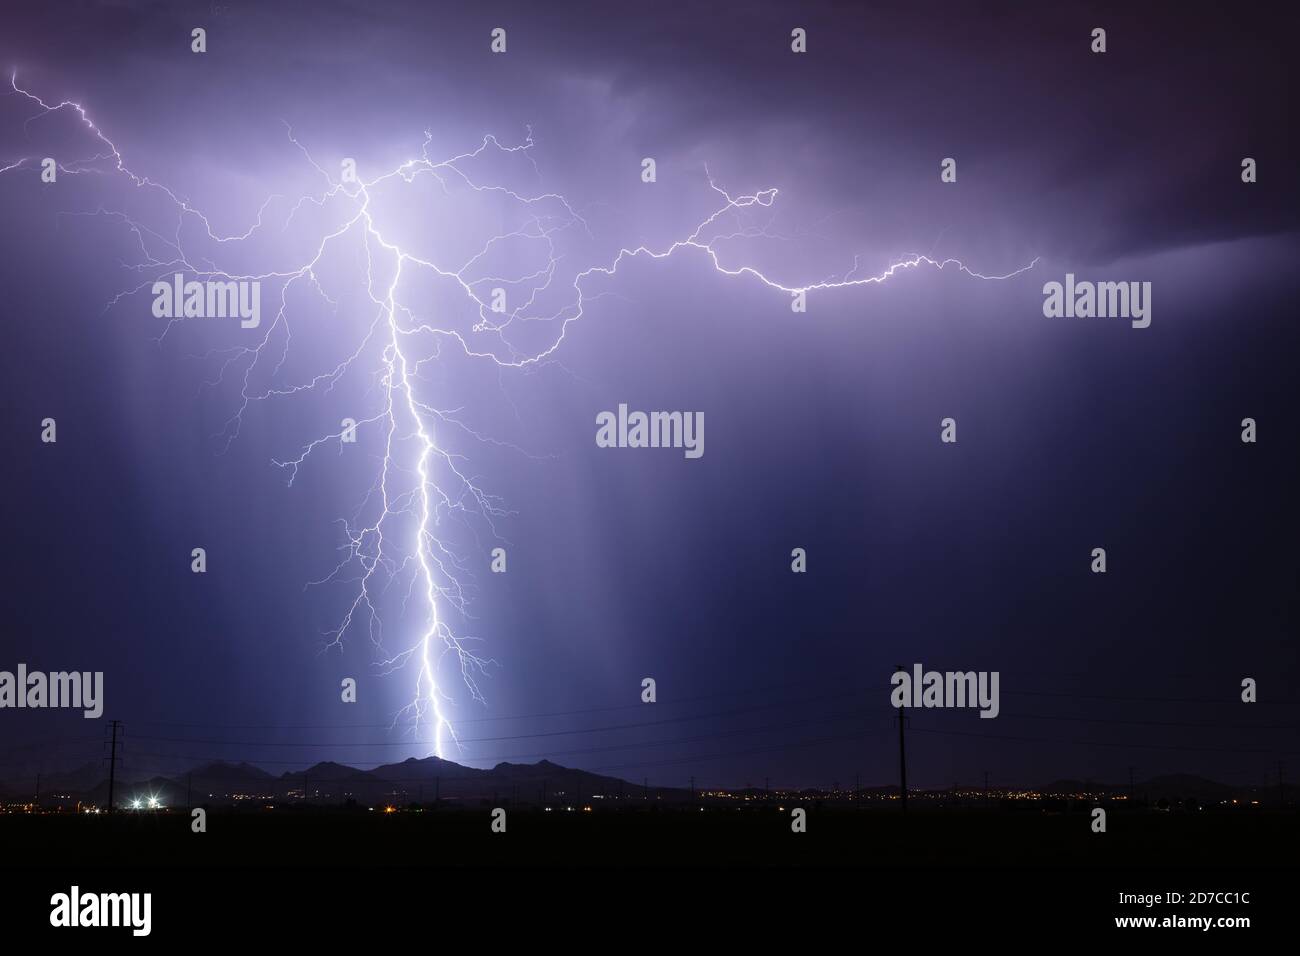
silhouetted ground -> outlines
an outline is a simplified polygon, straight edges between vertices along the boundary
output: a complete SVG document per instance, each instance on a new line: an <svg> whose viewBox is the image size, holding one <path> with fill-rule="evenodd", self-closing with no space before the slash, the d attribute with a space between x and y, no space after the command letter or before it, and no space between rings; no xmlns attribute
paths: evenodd
<svg viewBox="0 0 1300 956"><path fill-rule="evenodd" d="M1095 867L1292 866L1300 849L1300 813L1287 811L1109 811L1106 833L1093 833L1087 809L1068 812L932 809L858 811L809 807L806 833L792 833L790 809L693 809L590 812L507 808L506 833L492 833L489 806L478 809L403 810L396 812L318 808L211 810L205 834L191 833L190 817L183 811L89 815L0 815L0 842L10 860L90 867L448 866L453 867L713 867L720 866L911 867L1050 866Z"/></svg>
<svg viewBox="0 0 1300 956"><path fill-rule="evenodd" d="M371 945L386 931L442 931L442 919L486 933L562 934L576 947L621 936L701 940L701 932L732 948L746 939L770 950L779 938L805 945L813 928L834 925L857 933L909 926L932 940L953 933L965 940L1036 941L1133 932L1173 939L1163 930L1118 928L1117 917L1247 917L1267 937L1290 926L1300 812L1252 809L1230 811L1110 810L1106 834L1092 833L1086 805L1072 811L915 808L904 817L895 809L851 810L807 807L807 833L791 832L789 808L624 810L603 812L508 810L505 834L491 831L491 807L392 812L318 808L212 810L204 834L194 834L185 811L107 815L0 815L0 921L7 939L70 931L49 927L54 893L150 893L156 940L241 945L267 940L335 948L346 940ZM1232 902L1146 906L1121 899L1121 894L1228 891ZM1241 929L1214 929L1215 938L1237 939ZM129 929L84 932L129 936ZM1185 928L1179 940L1203 932Z"/></svg>

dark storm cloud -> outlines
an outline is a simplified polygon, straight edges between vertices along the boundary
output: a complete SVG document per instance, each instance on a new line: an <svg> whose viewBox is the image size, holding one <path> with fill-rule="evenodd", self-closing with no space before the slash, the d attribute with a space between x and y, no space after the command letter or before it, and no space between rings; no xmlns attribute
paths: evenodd
<svg viewBox="0 0 1300 956"><path fill-rule="evenodd" d="M1296 152L1293 67L1288 47L1297 25L1238 15L1217 4L1142 5L1003 3L938 7L921 4L485 4L366 3L176 4L142 2L29 8L16 18L6 51L10 59L56 75L61 70L129 88L148 77L193 87L184 39L191 25L205 25L211 37L210 69L220 86L256 76L261 89L244 107L293 113L304 96L332 98L343 115L390 114L400 106L434 124L459 103L496 122L536 123L541 141L600 144L602 128L617 127L626 141L647 155L748 154L753 173L788 170L792 158L821 189L824 208L880 224L924 221L928 232L979 243L984 223L1005 223L1038 252L1084 265L1165 249L1295 230L1300 223L1300 187L1288 172ZM510 54L485 71L487 32L498 24L510 30ZM957 157L961 197L936 196L938 161ZM789 31L796 24L809 30L811 53L799 58L788 53ZM1260 162L1260 180L1243 195L1239 162L1248 155ZM1108 53L1094 56L1088 47L1094 25L1108 29ZM212 103L212 90L190 93L199 110Z"/></svg>
<svg viewBox="0 0 1300 956"><path fill-rule="evenodd" d="M736 694L778 730L745 737L726 718L689 724L703 742L560 759L589 766L665 759L651 779L784 782L887 781L895 768L888 714L854 718L863 734L838 747L778 747L828 733L826 710L841 691L860 703L900 661L1002 670L1004 687L1155 697L1222 696L1247 672L1294 684L1294 298L1295 220L1288 25L1195 4L1141 11L1068 4L709 5L230 3L34 4L6 16L0 52L42 96L83 100L137 169L192 195L228 229L244 230L266 194L315 177L278 122L289 119L328 167L344 155L400 159L429 127L441 148L470 148L489 130L513 142L533 123L542 182L589 208L595 239L573 253L603 262L619 240L680 236L712 208L702 164L733 188L781 187L780 226L808 240L729 249L804 281L930 244L996 272L1047 256L1041 268L1006 284L919 269L887 284L815 297L806 316L761 284L719 277L701 254L627 265L574 328L556 368L477 383L451 359L429 369L476 426L539 454L527 460L492 445L472 459L510 508L511 574L483 576L474 630L503 665L486 685L491 708L463 707L472 718L622 707L648 673L659 678L664 710L685 697L721 711ZM310 588L337 560L335 518L356 506L358 462L320 462L291 491L267 460L296 451L333 409L309 402L259 409L228 453L213 450L231 396L198 389L211 372L182 348L156 349L145 297L102 313L138 252L120 223L58 214L143 201L120 177L69 177L44 192L27 170L0 180L5 382L12 396L3 444L30 454L34 421L59 417L61 442L3 475L24 559L8 566L13 625L0 662L105 670L109 711L129 721L385 725L410 687L405 675L366 683L359 716L340 719L336 688L343 674L374 676L364 635L341 654L317 655L341 592ZM1097 749L1076 744L1084 731L1026 722L1024 699L1005 703L998 729L1046 744L923 737L914 771L925 785L977 776L1037 783L1054 775L1124 776L1119 735L1228 753L1149 752L1150 772L1191 768L1255 774L1228 710L1172 716L1223 724L1214 734L1102 726ZM1158 290L1152 329L1043 319L1041 283L1122 257ZM594 415L620 403L705 411L710 449L699 462L594 448ZM66 115L22 127L17 98L3 100L0 160L84 135ZM330 353L369 315L361 301L309 314L296 347ZM477 762L629 742L590 736L492 743L468 753ZM1152 704L1106 708L1068 698L1069 717L1165 721L1172 715ZM402 194L390 198L409 234L462 233ZM215 753L177 745L182 756L293 761L302 749ZM1256 415L1268 439L1241 457L1236 422ZM1083 569L1095 543L1110 547L1115 572L1099 581ZM198 541L213 555L208 579L196 582L185 557ZM663 176L652 190L636 178L642 156L659 156ZM959 449L937 443L940 418L961 419ZM198 59L187 48L190 27L207 26L210 52ZM808 28L812 54L788 53L789 27ZM508 56L487 53L488 30L509 28ZM788 572L793 545L809 548L812 574ZM514 719L501 734L549 732L557 725ZM1240 156L1259 159L1261 182L1239 183ZM1092 26L1108 28L1110 53L1087 52ZM959 159L958 185L938 183L943 156ZM691 757L767 746L761 757Z"/></svg>

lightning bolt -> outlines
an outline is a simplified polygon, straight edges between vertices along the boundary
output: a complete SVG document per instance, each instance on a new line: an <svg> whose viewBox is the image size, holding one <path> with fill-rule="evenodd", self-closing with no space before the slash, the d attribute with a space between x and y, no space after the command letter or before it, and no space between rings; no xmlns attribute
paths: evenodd
<svg viewBox="0 0 1300 956"><path fill-rule="evenodd" d="M620 248L602 262L574 272L564 288L557 240L575 230L592 239L587 222L562 195L546 192L522 192L479 179L469 171L483 157L526 159L540 181L531 129L521 143L508 146L489 134L474 149L441 160L430 157L431 133L426 130L419 155L372 179L332 177L286 125L287 139L322 180L321 189L292 200L273 194L262 203L251 226L242 233L222 235L204 213L166 185L131 171L118 148L78 102L50 103L18 85L15 72L10 95L24 96L37 110L24 121L24 130L44 116L70 110L98 144L94 155L57 166L62 174L110 173L166 200L176 214L170 234L117 210L101 208L90 214L120 221L134 238L141 259L125 266L143 279L110 299L105 311L179 271L199 279L266 282L280 286L274 319L256 334L258 341L207 352L218 373L203 386L215 388L237 375L239 400L218 437L226 449L239 435L246 411L261 402L308 393L328 393L349 372L367 373L378 386L379 410L354 426L376 434L384 447L373 483L354 515L341 521L344 537L340 561L326 577L308 585L342 582L354 586L350 602L323 646L339 648L350 631L364 627L382 675L414 667L413 697L392 717L441 757L456 739L446 708L453 700L439 674L449 660L472 699L484 703L478 680L497 662L474 653L475 638L459 635L442 611L468 618L468 560L440 530L449 518L476 519L498 541L496 521L509 513L468 470L467 459L439 437L450 432L526 454L522 448L487 437L462 420L460 409L439 407L423 395L430 382L421 373L450 344L469 360L515 370L552 361L572 325L600 295L586 292L589 278L615 276L624 263L642 257L657 260L688 254L702 255L720 276L755 281L786 296L880 284L908 269L952 267L978 280L1009 280L1032 268L1039 259L1004 275L981 274L956 259L917 254L899 258L878 274L859 276L858 256L846 273L803 284L787 284L748 264L728 264L722 248L730 239L783 238L755 219L773 208L779 193L775 187L735 196L704 172L718 203L687 235L657 249L644 245ZM447 266L405 249L376 211L376 198L389 188L409 187L427 176L449 197L453 189L485 194L519 211L519 225L485 240L475 253ZM359 239L365 262L364 291L373 311L352 351L332 366L297 384L277 384L293 340L288 297L301 285L336 309L321 280L322 262L331 248ZM182 236L188 225L198 222L213 252L250 242L268 230L272 205L286 204L282 233L304 215L334 216L334 223L319 227L308 251L288 267L251 274L223 270ZM420 273L451 285L477 319L468 336L453 323L422 317L400 294L403 278ZM403 617L416 596L419 625L397 654L388 652L383 631L385 593L404 580ZM533 270L500 277L487 270L490 258L512 243L541 250L545 261ZM295 456L273 460L291 487L310 457L327 446L344 447L344 428L302 444ZM504 311L493 311L489 288L522 288L523 299ZM548 329L541 343L519 344L515 332ZM0 165L0 174L23 169L34 156ZM178 319L172 318L157 339L161 343ZM558 306L544 303L559 294Z"/></svg>

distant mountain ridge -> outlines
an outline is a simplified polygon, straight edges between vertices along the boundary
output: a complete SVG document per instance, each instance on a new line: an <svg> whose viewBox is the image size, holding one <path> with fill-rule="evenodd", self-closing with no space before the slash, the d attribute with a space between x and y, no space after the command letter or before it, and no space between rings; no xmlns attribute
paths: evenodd
<svg viewBox="0 0 1300 956"><path fill-rule="evenodd" d="M195 804L237 804L243 801L293 801L397 805L443 803L472 804L487 801L567 806L588 805L602 800L650 798L676 804L692 798L687 787L649 787L543 760L533 764L502 762L489 769L472 768L431 755L363 770L333 761L322 761L305 769L275 775L251 763L207 762L181 774L118 772L114 795L117 806L130 806L135 799L146 805L151 797L164 806ZM1210 803L1253 795L1254 787L1236 787L1188 774L1172 774L1133 784L1138 799ZM102 805L108 801L107 767L101 762L90 762L71 771L42 775L41 792L45 801L77 801ZM1130 785L1063 779L1034 790L1044 794L1129 794ZM0 794L9 799L31 799L12 785L0 785ZM877 795L897 793L896 785L863 788L862 794ZM762 789L732 788L730 793L761 796ZM823 797L826 793L814 787L799 791Z"/></svg>

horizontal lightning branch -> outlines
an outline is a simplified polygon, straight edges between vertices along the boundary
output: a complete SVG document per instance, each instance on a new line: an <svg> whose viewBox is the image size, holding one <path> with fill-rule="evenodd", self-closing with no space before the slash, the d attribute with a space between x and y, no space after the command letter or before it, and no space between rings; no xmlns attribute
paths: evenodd
<svg viewBox="0 0 1300 956"><path fill-rule="evenodd" d="M175 222L155 227L122 212L100 208L92 214L121 222L133 238L140 261L125 266L142 280L111 298L107 310L180 272L197 278L265 283L278 289L272 320L253 331L252 342L210 351L203 357L216 369L209 388L236 381L239 397L218 438L227 447L239 436L246 412L255 404L305 393L326 394L350 373L369 376L378 397L373 413L354 422L382 447L371 488L355 512L341 521L344 541L339 562L326 577L311 584L346 583L353 595L324 645L336 648L358 627L370 638L382 674L410 668L415 674L412 698L392 719L440 755L457 739L446 712L452 699L440 674L449 665L474 701L484 701L479 682L495 662L472 651L474 639L458 634L443 611L468 617L469 560L443 533L448 521L480 522L493 537L506 510L501 499L487 492L444 436L458 433L476 442L504 445L470 427L455 409L435 404L427 372L448 344L469 359L517 369L548 362L563 343L570 326L586 313L588 279L614 276L628 260L693 254L704 257L719 275L755 281L788 296L879 284L908 269L953 267L978 280L1004 280L1022 274L1038 261L1003 275L980 274L956 259L913 254L875 275L855 277L858 265L842 276L794 286L777 280L752 265L726 263L720 249L729 239L773 237L748 219L774 206L777 188L733 196L704 171L719 203L688 235L660 248L621 248L601 262L563 276L560 240L575 230L592 239L588 223L561 194L520 192L480 180L471 169L483 158L526 160L537 174L531 130L521 144L506 145L487 135L475 149L441 160L429 156L432 135L426 130L419 155L372 179L332 177L286 125L287 139L322 180L321 190L291 200L277 194L266 198L246 232L223 236L203 212L165 185L131 171L118 148L78 102L51 103L19 86L14 74L11 95L23 96L36 108L23 127L55 112L72 112L96 141L93 155L56 166L64 174L112 173L166 201ZM415 252L382 210L389 190L412 190L427 178L445 195L475 192L511 209L519 221L452 263ZM352 243L364 263L365 312L358 317L355 345L337 362L298 382L282 381L293 338L290 299L300 288L337 308L326 287L325 256ZM306 246L288 265L253 273L222 269L213 258L262 238L271 229L272 209L283 207L281 230ZM404 282L422 277L449 287L475 318L469 328L425 314L405 294ZM383 635L387 590L404 587L402 620L415 600L418 624L393 653ZM343 447L346 428L308 440L290 457L274 460L291 486L310 458L325 447ZM511 248L524 248L537 262L509 275L493 274L493 262ZM502 286L516 290L515 302L506 310L490 299ZM1 174L36 166L35 156L0 164ZM179 318L170 317L158 339L163 341ZM207 256L194 251L195 243L207 243ZM184 237L197 224L202 235Z"/></svg>

